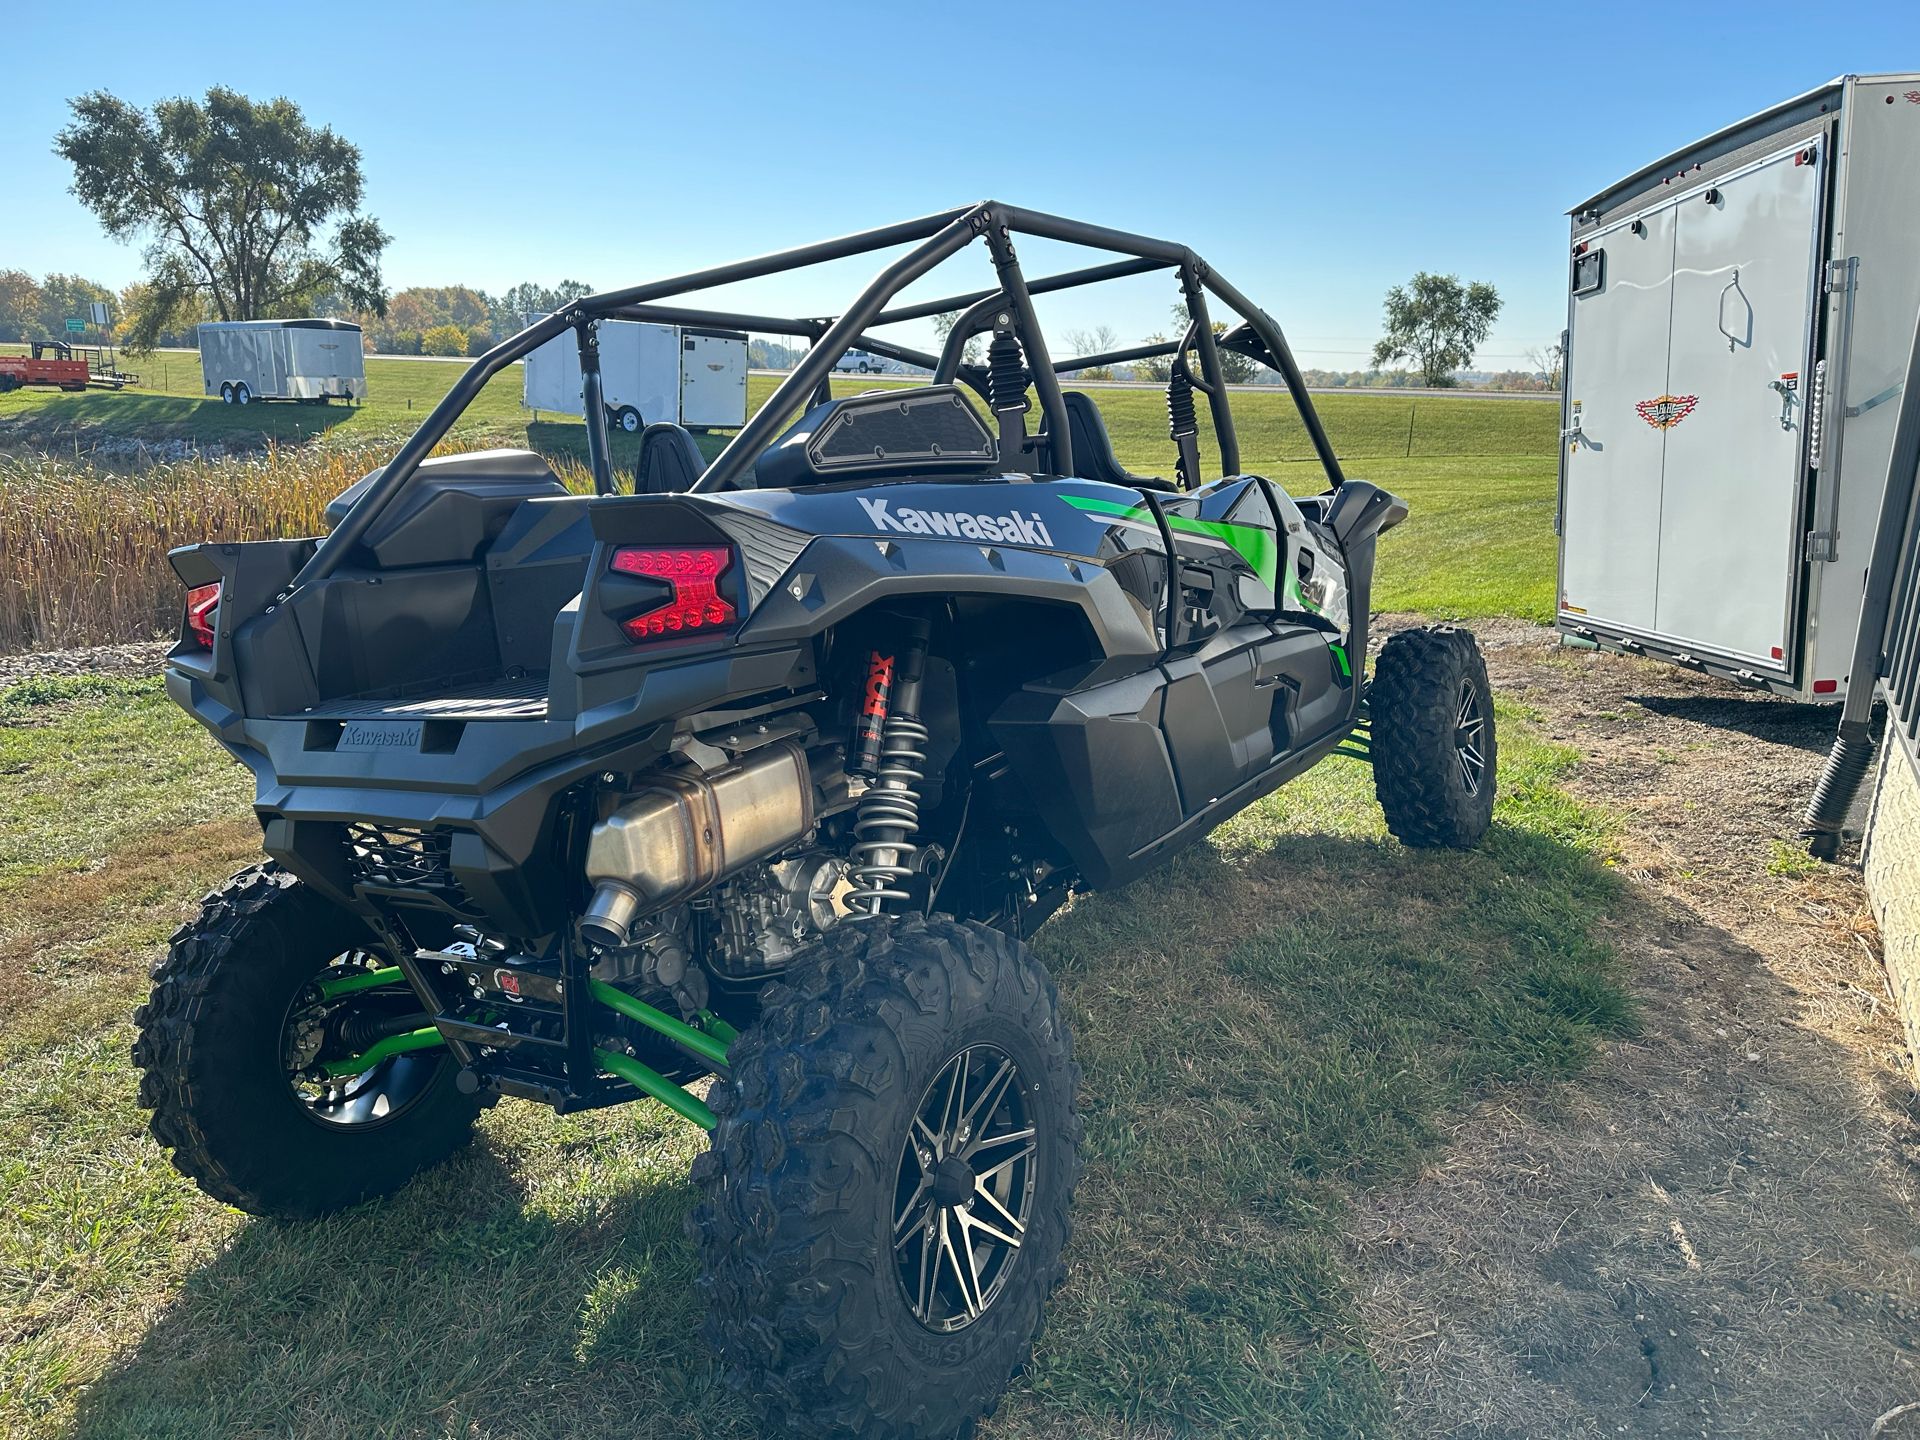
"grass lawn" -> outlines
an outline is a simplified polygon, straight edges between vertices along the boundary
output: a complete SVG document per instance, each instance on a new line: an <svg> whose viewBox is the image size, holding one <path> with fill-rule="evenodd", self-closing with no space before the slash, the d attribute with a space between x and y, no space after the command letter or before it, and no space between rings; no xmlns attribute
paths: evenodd
<svg viewBox="0 0 1920 1440"><path fill-rule="evenodd" d="M756 1431L698 1343L686 1167L702 1137L652 1105L562 1119L517 1101L490 1111L474 1148L397 1196L319 1225L252 1222L199 1196L146 1137L127 1051L149 960L201 892L254 853L246 778L147 680L55 680L0 691L0 985L0 1207L0 1432L12 1436L396 1435L749 1437ZM1078 904L1039 933L1036 948L1061 982L1084 1066L1089 1162L1069 1264L1037 1361L988 1431L993 1437L1384 1434L1391 1395L1353 1306L1335 1228L1352 1189L1409 1172L1474 1096L1567 1075L1627 1014L1600 931L1617 884L1605 866L1607 822L1572 803L1555 783L1575 757L1532 733L1525 713L1503 708L1502 798L1494 835L1473 854L1408 852L1386 838L1364 766L1335 759L1231 822L1160 875Z"/></svg>

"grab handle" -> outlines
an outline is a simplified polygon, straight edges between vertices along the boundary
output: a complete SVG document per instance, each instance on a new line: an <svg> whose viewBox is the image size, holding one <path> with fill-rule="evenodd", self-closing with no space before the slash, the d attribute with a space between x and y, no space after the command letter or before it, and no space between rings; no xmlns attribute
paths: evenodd
<svg viewBox="0 0 1920 1440"><path fill-rule="evenodd" d="M1720 293L1718 308L1717 327L1722 335L1728 340L1730 354L1738 345L1750 345L1751 341L1753 313L1751 304L1739 286L1739 269L1735 267L1732 278ZM1726 323L1726 301L1730 293L1738 296L1746 310L1746 327L1744 335L1737 335L1728 329Z"/></svg>

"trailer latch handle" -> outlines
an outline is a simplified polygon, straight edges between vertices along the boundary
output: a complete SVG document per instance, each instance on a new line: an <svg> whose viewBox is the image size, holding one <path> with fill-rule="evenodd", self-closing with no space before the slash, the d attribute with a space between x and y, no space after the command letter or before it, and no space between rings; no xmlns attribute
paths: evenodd
<svg viewBox="0 0 1920 1440"><path fill-rule="evenodd" d="M1781 410L1779 422L1782 429L1788 431L1793 430L1792 410L1798 399L1795 389L1783 380L1777 379L1769 382L1769 388L1774 389L1781 397Z"/></svg>

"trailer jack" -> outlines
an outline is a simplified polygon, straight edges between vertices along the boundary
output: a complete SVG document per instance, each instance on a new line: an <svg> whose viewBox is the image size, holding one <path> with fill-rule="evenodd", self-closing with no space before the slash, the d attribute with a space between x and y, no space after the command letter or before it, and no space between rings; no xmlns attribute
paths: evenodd
<svg viewBox="0 0 1920 1440"><path fill-rule="evenodd" d="M601 1005L656 1032L718 1072L726 1072L729 1046L738 1038L738 1032L721 1017L703 1010L691 1026L601 981L590 981L590 994ZM716 1122L712 1112L699 1098L636 1059L606 1049L594 1049L593 1058L603 1071L627 1082L704 1129L712 1130ZM383 1038L359 1055L325 1063L321 1068L332 1078L355 1076L394 1056L444 1045L444 1038L437 1027L429 1026ZM389 967L320 982L316 988L328 1000L406 980L399 967Z"/></svg>

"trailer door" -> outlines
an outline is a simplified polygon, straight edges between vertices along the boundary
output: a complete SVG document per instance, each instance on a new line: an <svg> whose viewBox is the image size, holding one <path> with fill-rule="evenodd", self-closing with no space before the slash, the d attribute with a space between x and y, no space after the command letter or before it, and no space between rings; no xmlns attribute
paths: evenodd
<svg viewBox="0 0 1920 1440"><path fill-rule="evenodd" d="M1666 429L1656 627L1661 636L1760 670L1789 673L1795 664L1804 495L1804 419L1821 217L1820 148L1803 142L1682 197L1677 208L1672 325L1667 391L1672 418Z"/></svg>
<svg viewBox="0 0 1920 1440"><path fill-rule="evenodd" d="M1654 627L1659 558L1661 487L1666 431L1643 421L1639 403L1666 393L1676 214L1670 204L1592 235L1574 262L1566 380L1570 431L1563 454L1561 613L1581 621L1644 634Z"/></svg>
<svg viewBox="0 0 1920 1440"><path fill-rule="evenodd" d="M742 333L688 328L682 331L680 346L680 405L682 422L690 426L732 428L745 424L747 401L747 337Z"/></svg>

